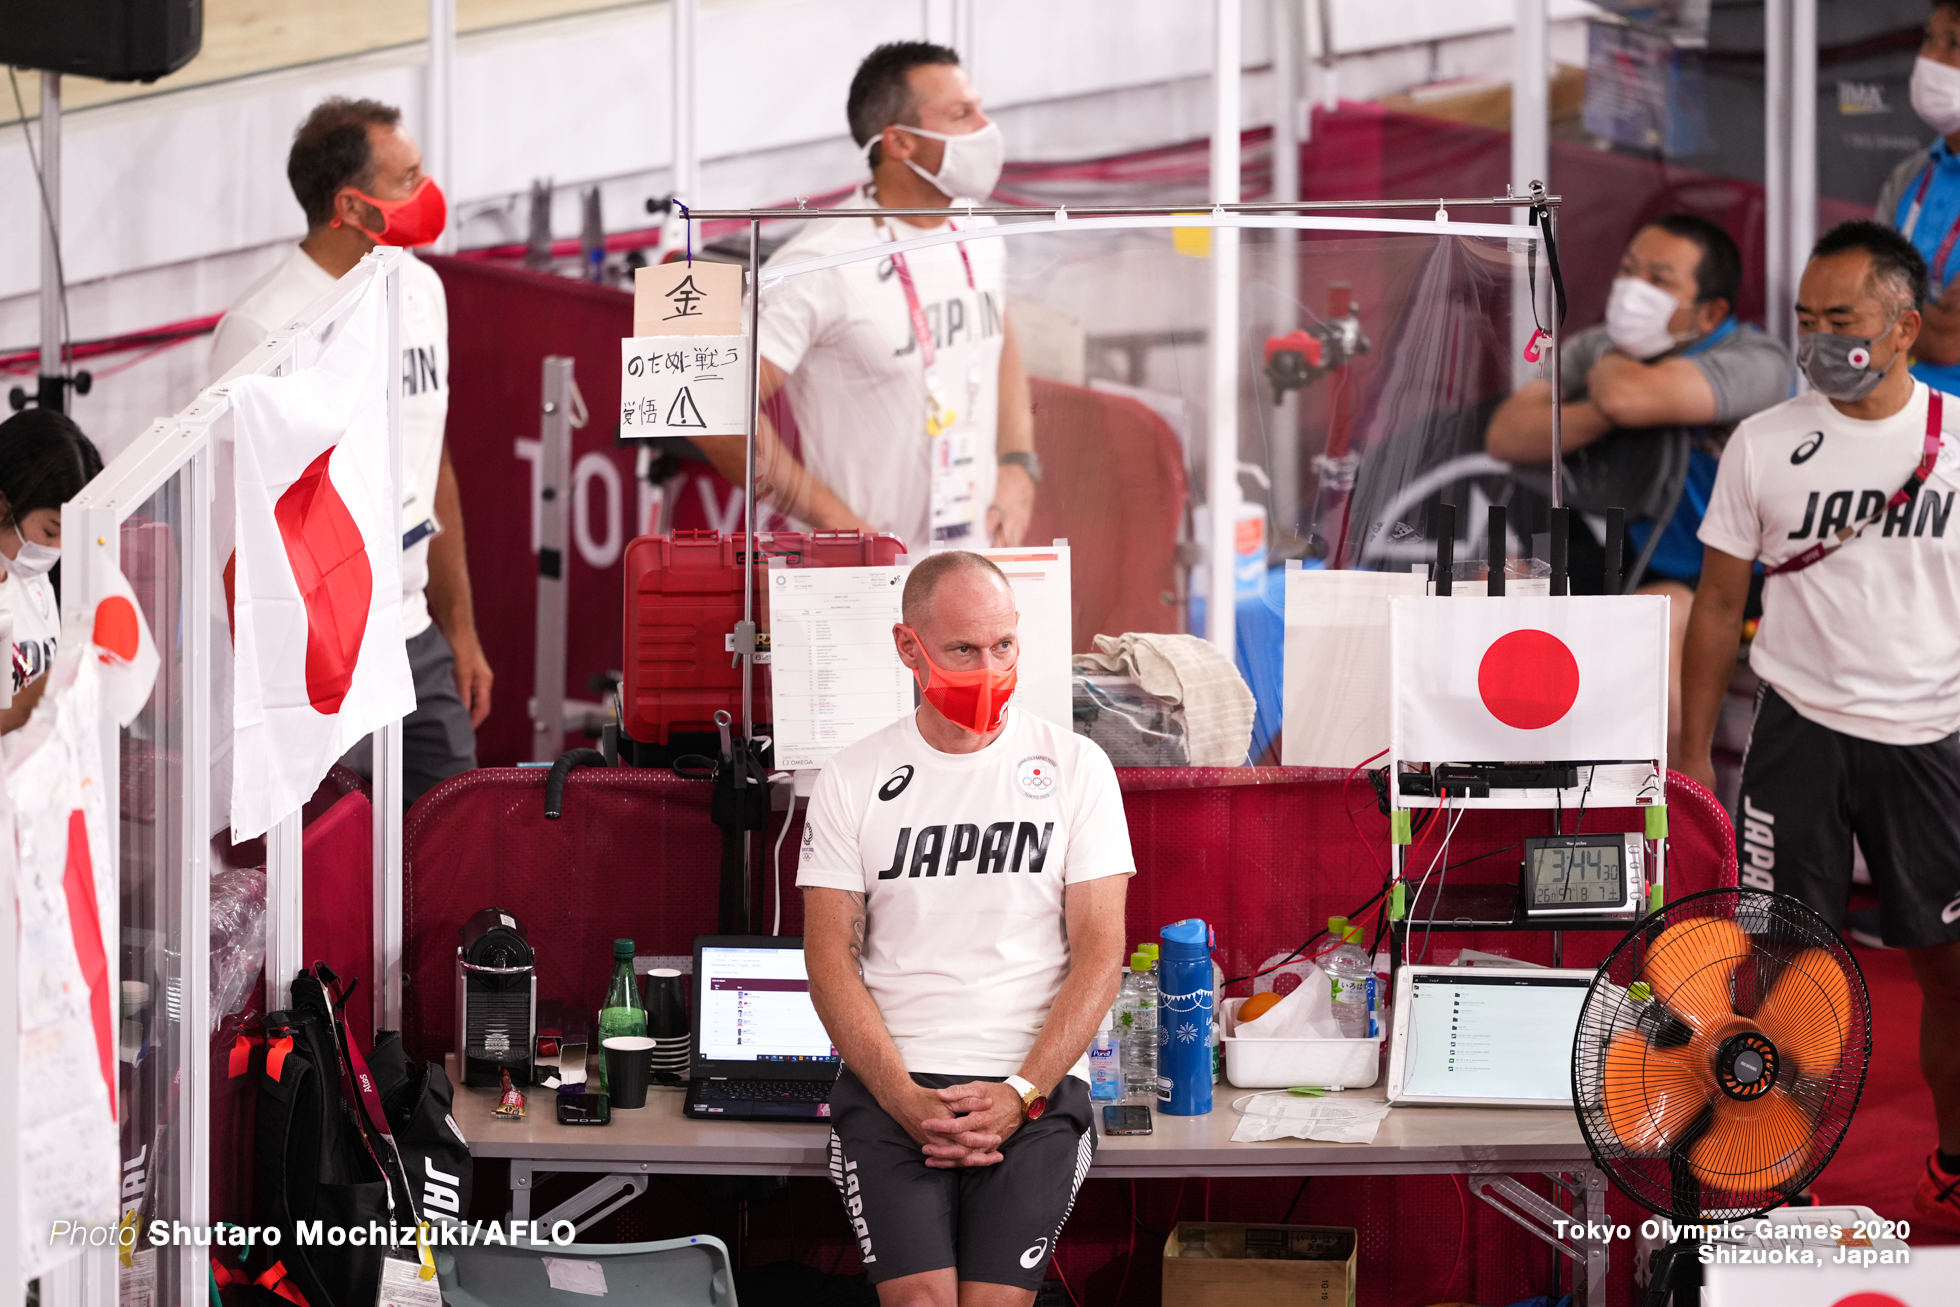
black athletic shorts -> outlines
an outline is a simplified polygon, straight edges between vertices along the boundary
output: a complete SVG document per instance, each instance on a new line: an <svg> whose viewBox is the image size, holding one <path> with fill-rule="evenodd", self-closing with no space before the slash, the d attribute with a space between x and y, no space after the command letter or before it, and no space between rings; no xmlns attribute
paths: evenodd
<svg viewBox="0 0 1960 1307"><path fill-rule="evenodd" d="M1895 948L1918 948L1960 942L1960 735L1921 745L1890 745L1847 735L1808 720L1765 683L1760 692L1756 718L1745 757L1736 824L1741 885L1792 894L1820 913L1840 932L1844 929L1853 861L1853 837L1862 850L1880 900L1881 938Z"/></svg>
<svg viewBox="0 0 1960 1307"><path fill-rule="evenodd" d="M1016 1131L1001 1148L1003 1161L985 1168L929 1168L919 1145L880 1107L872 1093L846 1067L831 1094L830 1173L841 1194L871 1284L951 1266L960 1281L998 1283L1038 1291L1046 1265L1097 1147L1088 1087L1079 1077L1064 1077L1049 1096L1045 1114ZM913 1074L914 1083L934 1089L998 1077Z"/></svg>

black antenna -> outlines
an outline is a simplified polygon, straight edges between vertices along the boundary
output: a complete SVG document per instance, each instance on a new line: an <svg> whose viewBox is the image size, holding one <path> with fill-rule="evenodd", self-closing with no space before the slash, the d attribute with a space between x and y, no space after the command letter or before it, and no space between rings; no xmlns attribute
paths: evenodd
<svg viewBox="0 0 1960 1307"><path fill-rule="evenodd" d="M1456 505L1442 502L1436 509L1434 515L1435 547L1434 594L1439 597L1449 597L1453 594L1454 542L1456 531Z"/></svg>
<svg viewBox="0 0 1960 1307"><path fill-rule="evenodd" d="M1502 505L1492 504L1488 511L1487 546L1488 569L1487 584L1487 595L1491 597L1502 597L1505 593L1506 525L1506 512Z"/></svg>
<svg viewBox="0 0 1960 1307"><path fill-rule="evenodd" d="M1550 595L1562 596L1569 594L1568 579L1568 555L1570 520L1570 508L1558 507L1549 510L1549 531Z"/></svg>
<svg viewBox="0 0 1960 1307"><path fill-rule="evenodd" d="M1624 508L1615 507L1607 509L1603 594L1616 595L1623 592L1623 577L1626 514Z"/></svg>

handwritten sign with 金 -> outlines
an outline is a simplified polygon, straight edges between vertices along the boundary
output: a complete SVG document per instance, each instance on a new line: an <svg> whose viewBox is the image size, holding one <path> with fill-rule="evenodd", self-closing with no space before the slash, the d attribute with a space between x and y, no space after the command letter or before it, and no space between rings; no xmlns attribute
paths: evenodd
<svg viewBox="0 0 1960 1307"><path fill-rule="evenodd" d="M746 434L750 415L749 390L750 345L743 331L742 309L744 270L737 264L702 261L661 264L636 270L633 336L622 340L620 435L624 438L684 437Z"/></svg>
<svg viewBox="0 0 1960 1307"><path fill-rule="evenodd" d="M741 265L703 261L661 264L637 269L635 276L634 333L635 337L737 335L743 332L742 306L744 274Z"/></svg>

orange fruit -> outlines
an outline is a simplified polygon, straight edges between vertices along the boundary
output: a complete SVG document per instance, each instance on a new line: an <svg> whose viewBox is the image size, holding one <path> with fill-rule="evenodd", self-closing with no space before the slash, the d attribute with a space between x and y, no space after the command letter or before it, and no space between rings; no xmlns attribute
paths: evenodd
<svg viewBox="0 0 1960 1307"><path fill-rule="evenodd" d="M1238 1012L1238 1021L1243 1022L1255 1020L1267 1013L1281 1001L1281 996L1271 992L1262 992L1255 995L1243 1003Z"/></svg>

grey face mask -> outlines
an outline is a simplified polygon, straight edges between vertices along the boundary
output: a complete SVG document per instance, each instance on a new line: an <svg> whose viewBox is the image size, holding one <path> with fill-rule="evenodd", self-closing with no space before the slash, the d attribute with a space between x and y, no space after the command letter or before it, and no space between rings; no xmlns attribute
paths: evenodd
<svg viewBox="0 0 1960 1307"><path fill-rule="evenodd" d="M1872 340L1819 332L1798 335L1795 353L1796 361L1815 390L1832 400L1854 402L1862 399L1874 389L1890 368L1872 368Z"/></svg>

